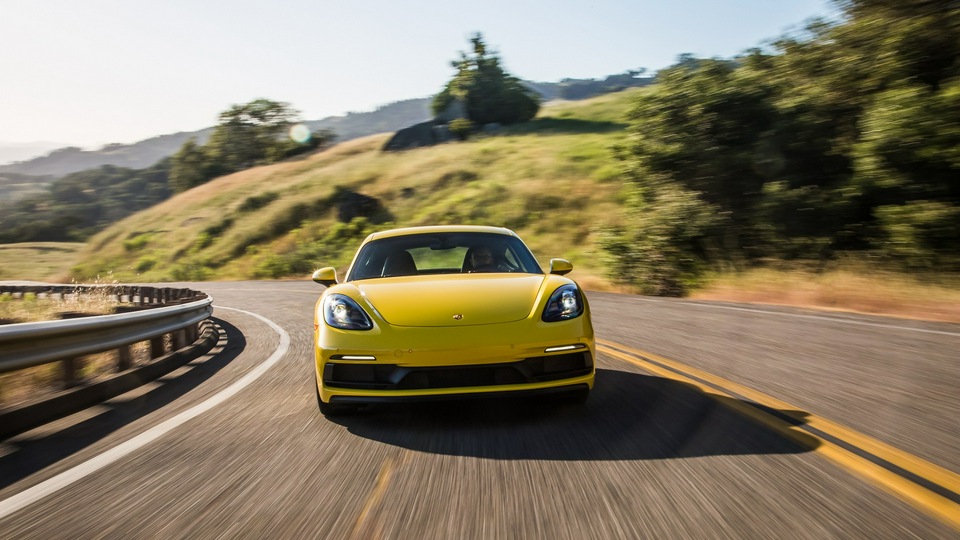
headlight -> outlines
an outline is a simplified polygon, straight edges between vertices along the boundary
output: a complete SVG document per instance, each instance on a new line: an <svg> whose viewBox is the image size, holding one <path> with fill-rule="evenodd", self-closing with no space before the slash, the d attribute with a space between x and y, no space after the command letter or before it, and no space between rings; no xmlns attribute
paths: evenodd
<svg viewBox="0 0 960 540"><path fill-rule="evenodd" d="M548 322L553 322L571 319L579 316L583 313L584 305L580 291L575 285L569 284L560 287L552 294L546 306L542 315L542 320Z"/></svg>
<svg viewBox="0 0 960 540"><path fill-rule="evenodd" d="M368 330L374 328L370 319L360 306L352 299L344 295L338 294L331 294L324 299L323 308L324 319L328 325L336 328L352 330Z"/></svg>

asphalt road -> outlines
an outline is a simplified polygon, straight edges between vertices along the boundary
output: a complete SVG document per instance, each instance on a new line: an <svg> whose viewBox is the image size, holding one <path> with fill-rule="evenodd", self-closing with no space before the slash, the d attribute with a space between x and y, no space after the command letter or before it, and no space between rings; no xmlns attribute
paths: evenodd
<svg viewBox="0 0 960 540"><path fill-rule="evenodd" d="M780 308L700 303L598 293L588 294L601 344L596 388L585 406L526 400L475 401L377 407L333 422L318 413L312 386L312 307L322 288L310 282L243 282L190 284L215 296L215 315L225 336L213 353L158 381L106 404L0 443L0 538L544 538L960 538L960 497L955 486L960 466L960 326Z"/></svg>

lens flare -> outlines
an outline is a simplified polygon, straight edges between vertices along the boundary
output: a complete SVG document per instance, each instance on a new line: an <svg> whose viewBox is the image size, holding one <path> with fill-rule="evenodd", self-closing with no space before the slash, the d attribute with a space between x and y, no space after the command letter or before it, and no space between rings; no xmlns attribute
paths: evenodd
<svg viewBox="0 0 960 540"><path fill-rule="evenodd" d="M298 143L302 144L306 143L310 140L311 136L310 130L306 125L302 124L297 124L292 126L289 133L290 138Z"/></svg>

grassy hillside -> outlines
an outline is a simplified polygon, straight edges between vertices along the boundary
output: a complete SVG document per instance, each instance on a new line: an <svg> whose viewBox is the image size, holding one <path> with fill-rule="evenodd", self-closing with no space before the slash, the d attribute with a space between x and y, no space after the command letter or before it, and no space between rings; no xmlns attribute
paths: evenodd
<svg viewBox="0 0 960 540"><path fill-rule="evenodd" d="M85 245L80 243L37 242L35 243L0 244L0 280L27 280L56 282L67 280L70 267L78 260L78 254Z"/></svg>
<svg viewBox="0 0 960 540"><path fill-rule="evenodd" d="M125 219L85 244L0 245L0 279L68 280L137 282L291 277L306 278L313 269L330 265L344 270L361 239L370 231L397 226L450 223L501 224L519 231L545 265L550 257L563 257L575 262L574 278L593 291L613 288L605 278L604 258L596 245L597 229L621 221L624 194L610 149L623 135L622 115L636 90L586 100L547 105L534 122L470 141L389 154L378 151L389 135L374 136L345 143L317 154L220 178ZM846 262L829 271L788 267L711 275L702 289L693 292L692 298L797 305L960 322L960 289L955 276L942 276L940 282L889 272ZM359 219L347 224L338 221L338 201L346 190L378 199L383 207L368 220ZM70 277L64 271L76 260Z"/></svg>
<svg viewBox="0 0 960 540"><path fill-rule="evenodd" d="M397 226L461 223L499 225L514 229L531 245L543 265L553 256L573 260L579 279L602 286L603 265L595 241L597 228L620 219L621 186L610 149L623 134L622 117L637 89L583 101L559 103L544 108L535 121L468 141L397 153L379 152L388 134L351 141L306 158L245 171L217 179L124 220L91 239L71 275L79 281L110 273L119 281L144 281L300 277L321 266L346 267L359 241L370 231ZM338 221L338 203L347 191L378 199L383 209L376 215L347 224Z"/></svg>

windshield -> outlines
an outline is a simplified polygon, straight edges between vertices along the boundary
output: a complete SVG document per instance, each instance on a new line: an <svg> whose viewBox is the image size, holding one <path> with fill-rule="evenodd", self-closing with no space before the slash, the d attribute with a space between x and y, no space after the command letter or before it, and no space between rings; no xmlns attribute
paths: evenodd
<svg viewBox="0 0 960 540"><path fill-rule="evenodd" d="M412 275L479 273L516 273L543 274L541 268L528 248L515 236L486 233L459 233L436 233L407 235L376 240L368 243L359 252L348 276L347 281L375 278Z"/></svg>

